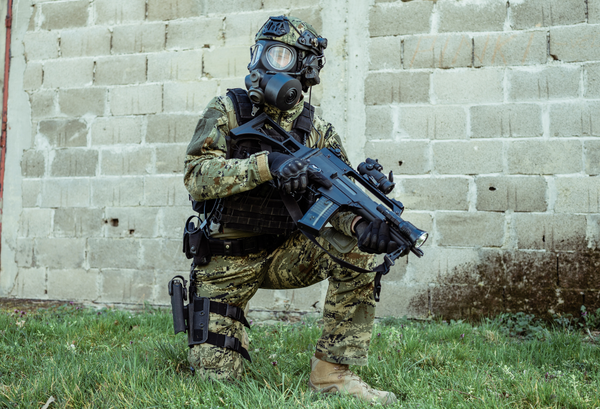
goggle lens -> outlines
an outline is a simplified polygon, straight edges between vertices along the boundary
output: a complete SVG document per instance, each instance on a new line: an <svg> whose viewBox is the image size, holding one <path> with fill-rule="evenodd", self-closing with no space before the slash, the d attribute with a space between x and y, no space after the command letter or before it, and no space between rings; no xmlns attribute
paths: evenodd
<svg viewBox="0 0 600 409"><path fill-rule="evenodd" d="M294 55L291 50L285 47L279 46L274 46L269 48L267 52L267 60L272 67L277 70L285 70L289 68L293 64L294 60Z"/></svg>

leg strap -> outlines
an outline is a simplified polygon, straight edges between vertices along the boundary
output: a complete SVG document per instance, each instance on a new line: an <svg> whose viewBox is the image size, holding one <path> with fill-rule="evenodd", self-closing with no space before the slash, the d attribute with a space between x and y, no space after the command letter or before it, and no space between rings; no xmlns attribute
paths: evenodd
<svg viewBox="0 0 600 409"><path fill-rule="evenodd" d="M212 301L205 297L198 297L194 295L188 306L188 323L189 327L188 334L188 345L191 347L198 344L207 343L220 347L229 349L240 353L243 357L251 362L250 356L247 350L243 348L239 339L225 335L211 332L208 331L209 323L209 312L218 314L236 320L249 328L249 325L245 317L242 309L228 304Z"/></svg>

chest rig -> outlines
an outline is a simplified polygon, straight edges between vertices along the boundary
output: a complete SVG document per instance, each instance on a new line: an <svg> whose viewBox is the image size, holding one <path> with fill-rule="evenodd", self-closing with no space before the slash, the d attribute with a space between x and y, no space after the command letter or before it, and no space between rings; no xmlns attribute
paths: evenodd
<svg viewBox="0 0 600 409"><path fill-rule="evenodd" d="M266 183L252 190L223 199L222 204L220 224L224 227L261 234L288 236L296 229L294 221L290 216L280 196L278 189L271 183ZM266 151L272 152L273 148L268 144L251 139L235 139L228 136L228 144L227 159L246 159L257 152ZM256 112L252 115L253 107L246 90L239 88L228 90L227 95L232 101L239 126L244 124L255 118ZM314 114L314 107L305 102L301 113L295 120L290 132L298 142L305 145L312 127L312 118ZM281 135L268 129L262 129L266 134L276 140L281 141Z"/></svg>

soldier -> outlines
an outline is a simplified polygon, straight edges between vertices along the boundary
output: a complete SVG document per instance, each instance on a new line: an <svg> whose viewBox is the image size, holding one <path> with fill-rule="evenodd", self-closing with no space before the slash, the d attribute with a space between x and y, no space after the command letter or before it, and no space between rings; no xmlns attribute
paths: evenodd
<svg viewBox="0 0 600 409"><path fill-rule="evenodd" d="M393 393L373 389L348 369L348 365L366 365L375 309L373 294L374 273L360 274L341 266L296 230L279 191L300 198L310 180L323 184L318 175L311 174L306 162L276 151L265 143L236 141L228 134L231 130L264 112L301 143L313 148L340 148L343 160L349 161L333 126L314 114L314 107L304 101L303 93L320 82L319 73L326 62L323 53L328 41L319 36L312 26L297 18L280 16L269 18L256 35L245 85L248 91L238 88L212 100L202 114L186 153L184 182L204 223L203 253L194 257L193 283L196 295L207 302L205 309L209 309L208 336L204 342L194 344L189 352L189 360L202 376L214 379L238 378L242 372L242 358L249 359L243 310L258 289L288 289L306 287L328 278L329 283L324 310L324 327L311 362L310 389L327 393L348 393L363 400L391 404L397 400ZM373 263L373 253L388 253L396 248L386 224L369 223L351 213L338 213L331 221L332 226L317 238L320 245L339 258L362 268L370 268ZM276 140L279 136L267 128L263 130ZM311 204L302 201L299 205L305 209Z"/></svg>

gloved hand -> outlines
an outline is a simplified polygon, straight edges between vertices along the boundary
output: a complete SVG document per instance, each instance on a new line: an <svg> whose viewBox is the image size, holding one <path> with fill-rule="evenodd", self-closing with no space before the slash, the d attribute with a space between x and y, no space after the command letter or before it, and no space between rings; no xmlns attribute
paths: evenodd
<svg viewBox="0 0 600 409"><path fill-rule="evenodd" d="M358 222L354 227L356 235L358 239L358 246L361 251L374 254L388 254L398 249L398 244L391 238L388 224L377 219L370 223L363 219Z"/></svg>
<svg viewBox="0 0 600 409"><path fill-rule="evenodd" d="M278 186L283 192L289 194L296 193L305 193L310 178L310 180L328 188L333 184L324 176L320 170L314 166L309 166L309 162L303 159L299 159L287 154L276 152L270 152L267 157L269 168L273 178L277 180Z"/></svg>

